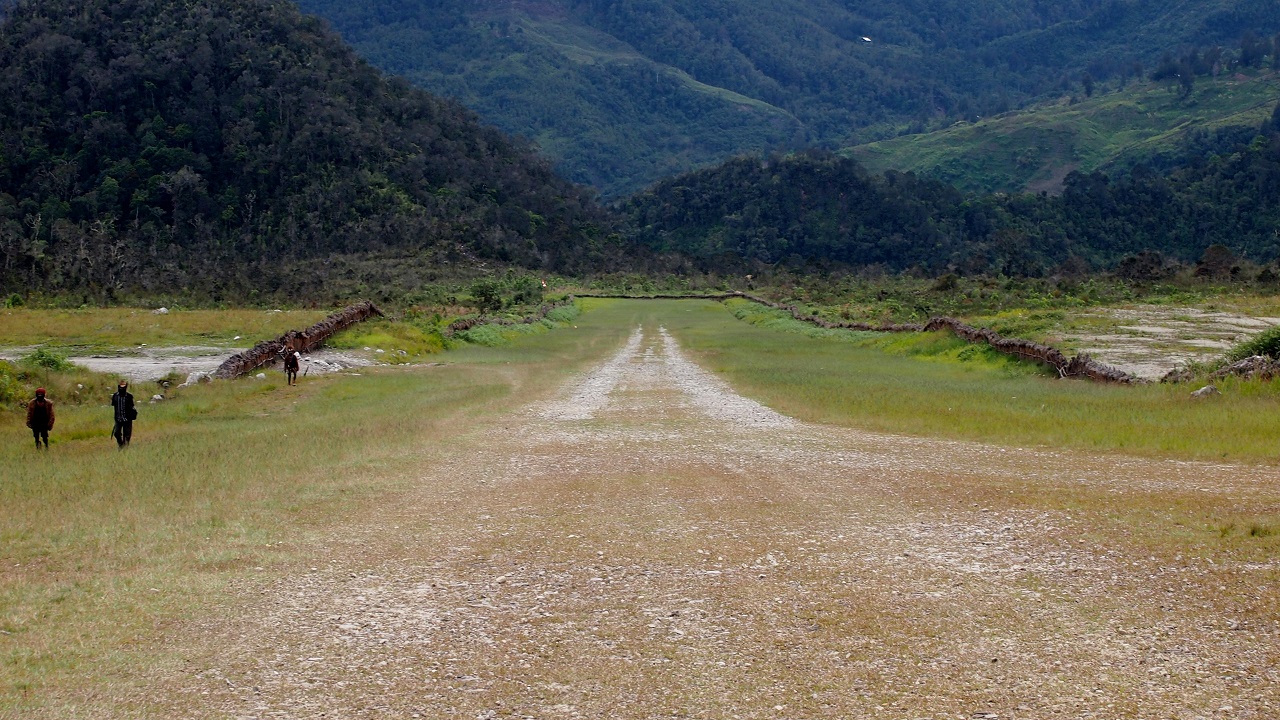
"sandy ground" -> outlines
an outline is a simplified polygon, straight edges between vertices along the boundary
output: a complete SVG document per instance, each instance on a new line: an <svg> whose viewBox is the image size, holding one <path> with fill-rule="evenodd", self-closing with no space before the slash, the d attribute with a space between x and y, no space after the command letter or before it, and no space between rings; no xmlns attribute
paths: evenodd
<svg viewBox="0 0 1280 720"><path fill-rule="evenodd" d="M133 382L156 381L174 374L186 378L196 375L212 373L226 359L246 348L233 349L195 346L152 347L140 346L128 354L73 355L67 358L70 362L97 372L119 375ZM310 374L324 374L374 365L378 362L363 353L323 349L304 356L301 370ZM31 352L34 348L11 349L0 351L0 359L16 360ZM276 365L262 370L280 372L280 366Z"/></svg>
<svg viewBox="0 0 1280 720"><path fill-rule="evenodd" d="M1066 339L1084 352L1105 363L1146 379L1158 380L1170 371L1192 362L1206 362L1219 358L1234 345L1273 326L1280 325L1280 318L1247 316L1241 314L1182 307L1137 306L1129 308L1108 308L1084 314L1099 317L1116 329L1113 333L1069 333Z"/></svg>
<svg viewBox="0 0 1280 720"><path fill-rule="evenodd" d="M428 453L415 489L373 517L331 533L308 567L287 578L242 587L248 614L182 630L187 667L157 684L146 705L159 716L261 718L1135 718L1280 718L1280 568L1276 559L1230 553L1185 527L1186 541L1167 540L1182 508L1274 511L1280 503L1280 473L1277 469L1083 455L891 436L800 423L744 398L692 362L664 330L638 329L618 354L542 404L514 409L497 423Z"/></svg>

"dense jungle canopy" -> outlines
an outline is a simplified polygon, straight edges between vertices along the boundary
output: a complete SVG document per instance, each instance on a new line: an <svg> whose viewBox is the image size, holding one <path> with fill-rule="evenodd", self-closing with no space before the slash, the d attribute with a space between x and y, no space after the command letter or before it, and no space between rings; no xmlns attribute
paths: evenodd
<svg viewBox="0 0 1280 720"><path fill-rule="evenodd" d="M230 0L214 3L173 0L23 0L5 5L0 32L0 279L4 287L89 290L107 295L129 288L152 291L188 289L217 294L223 289L280 286L304 259L322 284L326 259L371 253L437 258L439 264L482 264L487 260L563 270L606 266L621 254L609 220L587 191L560 178L526 145L482 124L471 111L386 76L363 61L319 20L280 0Z"/></svg>

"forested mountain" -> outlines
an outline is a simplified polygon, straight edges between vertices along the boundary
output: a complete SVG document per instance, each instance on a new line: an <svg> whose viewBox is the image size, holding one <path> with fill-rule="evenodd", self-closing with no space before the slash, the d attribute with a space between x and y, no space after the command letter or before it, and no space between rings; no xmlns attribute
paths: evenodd
<svg viewBox="0 0 1280 720"><path fill-rule="evenodd" d="M621 253L605 214L584 191L561 179L527 147L480 123L471 111L385 76L358 58L338 36L284 0L22 0L7 4L0 25L0 281L6 288L91 289L107 295L120 289L173 290L271 289L300 261L378 254L474 263L488 258L529 266L570 270L602 264Z"/></svg>
<svg viewBox="0 0 1280 720"><path fill-rule="evenodd" d="M1280 4L1270 0L691 0L431 0L300 0L303 9L324 15L366 58L439 94L458 98L504 129L536 140L572 179L593 184L609 195L626 194L675 171L695 168L746 151L850 144L939 127L1005 111L1070 86L1114 86L1159 67L1164 53L1226 45L1268 55L1280 26Z"/></svg>
<svg viewBox="0 0 1280 720"><path fill-rule="evenodd" d="M905 173L870 174L855 161L816 150L789 157L740 158L717 167L666 180L620 205L638 238L655 249L688 253L704 268L737 268L743 272L780 262L802 269L834 264L939 273L950 271L1036 276L1062 269L1114 268L1129 256L1166 257L1192 263L1202 259L1210 246L1223 246L1210 273L1231 270L1222 257L1240 256L1264 264L1280 254L1280 107L1249 142L1221 155L1188 158L1188 163L1169 173L1156 173L1142 165L1118 180L1100 173L1067 175L1063 194L963 194L946 184Z"/></svg>

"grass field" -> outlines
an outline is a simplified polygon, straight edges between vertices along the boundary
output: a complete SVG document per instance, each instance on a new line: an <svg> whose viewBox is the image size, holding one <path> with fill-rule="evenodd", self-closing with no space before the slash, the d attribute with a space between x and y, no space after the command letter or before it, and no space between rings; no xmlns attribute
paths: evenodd
<svg viewBox="0 0 1280 720"><path fill-rule="evenodd" d="M151 640L168 624L217 597L234 578L304 556L314 531L377 500L414 472L433 442L445 442L475 415L497 412L563 379L564 374L611 348L625 328L613 328L605 321L590 332L563 331L530 336L519 346L461 351L448 356L448 365L311 379L292 389L279 380L230 382L184 388L154 406L141 401L131 449L119 453L110 437L110 411L104 404L61 405L48 454L36 454L18 411L0 412L0 699L0 717L17 717L38 708L57 716L90 716L95 694L123 692L172 659ZM85 328L133 316L124 310L76 316ZM157 343L171 335L153 330L132 338ZM98 337L65 335L67 344L94 344ZM214 328L240 324L223 317ZM188 325L184 337L202 332Z"/></svg>
<svg viewBox="0 0 1280 720"><path fill-rule="evenodd" d="M324 318L329 313L321 310L264 310L242 309L212 310L173 310L161 315L146 309L118 307L59 310L28 308L11 308L0 310L0 347L20 347L42 345L47 347L89 349L121 349L139 346L144 343L154 346L200 345L233 347L280 336L289 330L305 328Z"/></svg>
<svg viewBox="0 0 1280 720"><path fill-rule="evenodd" d="M702 301L583 301L584 314L553 332L519 333L505 345L463 348L434 356L440 365L398 367L310 379L293 388L274 378L182 388L161 404L142 405L131 449L118 453L109 437L109 412L102 404L62 405L50 452L36 454L17 411L0 414L0 717L94 717L95 706L130 707L132 693L158 674L180 672L182 660L162 641L168 631L204 613L216 618L235 611L231 593L237 586L305 566L318 543L354 515L369 515L422 475L446 448L512 409L545 397L575 374L616 350L636 325L665 326L700 364L721 374L739 391L799 420L925 436L976 439L1005 444L1274 464L1279 394L1267 383L1227 383L1222 397L1200 404L1187 399L1185 388L1104 386L1057 380L942 336L884 337L853 333L824 336L758 311L736 318L724 305ZM84 335L62 334L67 346L100 343L94 328L110 327L111 339L154 343L206 333L190 316L175 330L141 319L142 330L119 330L132 315L124 311L83 311L76 321ZM1269 515L1223 520L1223 538L1273 532ZM33 331L0 325L0 344L21 344ZM207 332L224 334L245 319L219 318Z"/></svg>

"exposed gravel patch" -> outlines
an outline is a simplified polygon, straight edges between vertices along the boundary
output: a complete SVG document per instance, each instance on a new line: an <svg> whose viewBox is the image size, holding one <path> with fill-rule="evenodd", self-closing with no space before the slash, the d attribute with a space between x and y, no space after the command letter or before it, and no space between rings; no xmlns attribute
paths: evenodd
<svg viewBox="0 0 1280 720"><path fill-rule="evenodd" d="M1091 456L882 435L799 423L743 397L690 360L666 331L635 332L619 353L543 406L524 408L433 459L416 491L368 522L334 533L309 570L245 592L261 594L255 612L230 625L209 624L196 640L191 670L161 684L171 692L150 702L179 717L722 718L1272 718L1280 716L1280 569L1271 557L1236 557L1194 540L1180 546L1149 542L1142 525L1124 519L1123 501L1154 515L1177 503L1274 509L1280 499L1280 473L1271 468Z"/></svg>
<svg viewBox="0 0 1280 720"><path fill-rule="evenodd" d="M248 348L230 348L194 346L171 346L155 347L141 346L121 353L68 356L70 362L97 372L116 375L137 382L160 380L174 374L188 377L206 375L217 369L227 358ZM325 374L371 366L379 363L366 354L358 352L323 349L303 356L302 371L308 374ZM35 349L12 348L0 352L0 359L17 360ZM278 363L261 371L282 371Z"/></svg>
<svg viewBox="0 0 1280 720"><path fill-rule="evenodd" d="M1116 332L1082 334L1074 331L1068 338L1080 350L1103 362L1140 377L1156 380L1175 368L1194 362L1206 362L1219 357L1234 345L1273 326L1280 325L1280 318L1253 316L1183 307L1139 306L1128 308L1108 308L1090 313L1104 318Z"/></svg>

